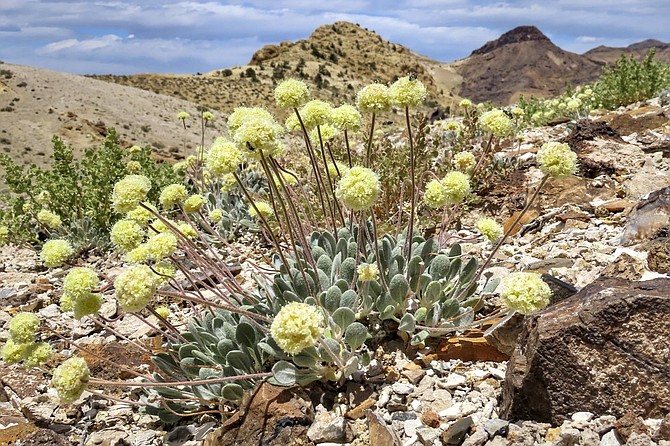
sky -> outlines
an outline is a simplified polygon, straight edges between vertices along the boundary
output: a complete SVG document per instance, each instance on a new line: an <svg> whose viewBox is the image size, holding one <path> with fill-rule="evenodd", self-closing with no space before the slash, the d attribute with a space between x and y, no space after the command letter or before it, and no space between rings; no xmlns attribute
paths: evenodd
<svg viewBox="0 0 670 446"><path fill-rule="evenodd" d="M228 1L157 0L145 1L108 0L0 0L0 61L81 74L193 73L247 64L254 52L264 45L307 38L318 26L342 20L353 22L376 32L386 39L437 60L448 62L468 56L473 50L518 25L535 25L556 44L565 50L581 53L599 45L624 46L650 38L670 43L670 0L664 0L403 0L381 1L353 0L288 0L232 2Z"/></svg>

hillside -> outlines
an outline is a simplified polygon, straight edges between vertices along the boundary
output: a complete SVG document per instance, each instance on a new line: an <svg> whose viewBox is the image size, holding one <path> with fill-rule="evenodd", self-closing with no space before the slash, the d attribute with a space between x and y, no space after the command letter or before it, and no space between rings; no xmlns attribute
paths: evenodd
<svg viewBox="0 0 670 446"><path fill-rule="evenodd" d="M373 81L388 82L414 71L429 89L427 108L433 108L437 105L447 105L455 100L448 93L457 82L456 75L448 66L419 55L404 46L387 41L374 32L348 22L337 22L317 28L309 38L292 42L283 42L278 45L268 45L255 52L248 65L216 70L205 74L187 75L167 75L145 74L126 76L91 76L99 79L175 96L204 105L209 108L226 112L239 105L272 107L274 86L283 79L292 77L304 80L318 91L317 96L338 105L345 102L353 102L356 92L363 86Z"/></svg>
<svg viewBox="0 0 670 446"><path fill-rule="evenodd" d="M653 39L649 39L641 42L635 43L625 47L610 47L601 45L586 52L582 55L596 61L610 64L614 64L621 55L634 56L636 60L641 60L647 55L650 50L655 49L655 53L654 60L670 63L670 43L666 43Z"/></svg>
<svg viewBox="0 0 670 446"><path fill-rule="evenodd" d="M473 51L470 56L452 64L453 69L463 78L463 82L455 92L461 96L466 97L478 102L489 101L498 104L507 104L517 101L520 95L544 97L558 94L564 90L568 82L576 85L594 80L600 74L603 64L573 53L565 51L553 44L540 30L532 26L521 26L507 32L497 39L489 42L480 48Z"/></svg>
<svg viewBox="0 0 670 446"><path fill-rule="evenodd" d="M201 140L200 124L193 120L186 131L176 117L177 112L184 110L195 116L198 108L192 103L171 97L75 75L18 65L2 63L0 69L0 149L19 162L34 162L41 166L47 163L52 150L51 138L56 135L75 148L77 154L86 148L96 146L105 138L109 128L114 127L126 146L151 144L157 157L177 159L191 153Z"/></svg>

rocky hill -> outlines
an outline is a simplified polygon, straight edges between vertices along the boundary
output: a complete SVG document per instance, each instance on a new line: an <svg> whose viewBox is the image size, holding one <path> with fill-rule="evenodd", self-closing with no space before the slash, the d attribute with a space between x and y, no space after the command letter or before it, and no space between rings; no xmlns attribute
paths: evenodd
<svg viewBox="0 0 670 446"><path fill-rule="evenodd" d="M469 57L452 63L452 68L464 79L455 92L461 96L467 97L475 101L491 101L497 104L506 104L517 101L520 95L544 97L558 94L564 90L568 82L574 85L592 81L599 75L604 64L562 49L552 43L540 30L533 26L520 26L504 34L499 38L473 51Z"/></svg>
<svg viewBox="0 0 670 446"><path fill-rule="evenodd" d="M634 56L637 60L641 60L647 55L650 50L654 49L655 53L654 60L670 63L670 43L665 43L655 39L649 39L624 47L610 47L601 45L586 52L582 55L596 61L610 64L614 64L621 55Z"/></svg>
<svg viewBox="0 0 670 446"><path fill-rule="evenodd" d="M2 63L0 67L0 150L20 162L34 162L39 165L47 164L52 150L51 138L56 135L75 148L77 154L87 148L97 146L106 136L110 128L114 127L125 145L151 145L159 157L177 159L189 154L201 141L200 124L195 121L185 130L175 115L182 109L196 116L197 108L195 104L172 97L75 75L12 64Z"/></svg>
<svg viewBox="0 0 670 446"><path fill-rule="evenodd" d="M166 75L144 74L128 76L92 76L99 79L175 96L201 104L209 108L226 112L242 104L250 106L273 106L273 89L280 80L292 77L302 79L312 86L320 99L328 100L337 105L346 102L353 102L356 92L363 86L374 81L386 83L413 72L426 84L429 93L427 109L455 102L449 91L458 83L456 74L446 65L417 54L404 46L387 41L374 32L348 22L338 22L320 27L307 39L264 46L253 55L248 65L216 70L205 74L187 75Z"/></svg>

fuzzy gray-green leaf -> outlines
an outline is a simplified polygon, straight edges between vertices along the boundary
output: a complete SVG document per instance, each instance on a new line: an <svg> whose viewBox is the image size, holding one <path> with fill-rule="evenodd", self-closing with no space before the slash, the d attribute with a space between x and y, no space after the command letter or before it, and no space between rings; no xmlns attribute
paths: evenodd
<svg viewBox="0 0 670 446"><path fill-rule="evenodd" d="M342 292L339 287L335 286L331 286L326 292L324 306L328 311L332 313L336 311L339 307L342 294Z"/></svg>
<svg viewBox="0 0 670 446"><path fill-rule="evenodd" d="M416 322L414 317L411 313L407 313L401 318L400 323L398 328L400 331L404 331L409 333L413 333L415 329L416 325Z"/></svg>
<svg viewBox="0 0 670 446"><path fill-rule="evenodd" d="M358 322L354 322L348 326L345 331L345 339L347 343L354 351L358 349L366 341L368 334L366 327L362 324Z"/></svg>
<svg viewBox="0 0 670 446"><path fill-rule="evenodd" d="M272 369L273 379L269 380L272 384L282 386L291 386L295 384L296 380L297 368L291 363L287 361L279 361L274 365Z"/></svg>
<svg viewBox="0 0 670 446"><path fill-rule="evenodd" d="M389 286L389 291L393 300L398 303L404 302L406 298L410 288L410 286L403 274L396 274L391 280Z"/></svg>
<svg viewBox="0 0 670 446"><path fill-rule="evenodd" d="M333 320L344 332L349 325L355 321L355 315L353 311L349 308L345 307L341 307L336 310L332 315Z"/></svg>
<svg viewBox="0 0 670 446"><path fill-rule="evenodd" d="M240 401L244 395L244 391L243 387L236 383L228 383L223 386L221 391L221 395L225 400L233 402Z"/></svg>

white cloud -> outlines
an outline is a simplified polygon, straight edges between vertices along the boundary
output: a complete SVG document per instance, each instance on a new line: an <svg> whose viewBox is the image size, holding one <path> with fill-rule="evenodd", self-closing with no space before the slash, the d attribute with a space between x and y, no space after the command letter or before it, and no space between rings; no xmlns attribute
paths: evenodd
<svg viewBox="0 0 670 446"><path fill-rule="evenodd" d="M471 51L518 25L536 25L558 45L570 51L581 52L599 44L623 46L648 38L670 41L670 31L666 24L670 11L670 2L651 0L557 0L550 2L535 0L332 0L325 2L310 0L249 0L245 2L181 0L0 0L0 59L79 72L89 62L91 68L82 70L90 73L100 67L117 72L158 71L187 72L202 71L246 63L254 52L265 44L308 37L318 25L340 20L348 20L376 31L383 37L406 46L421 54L447 61L467 56Z"/></svg>

